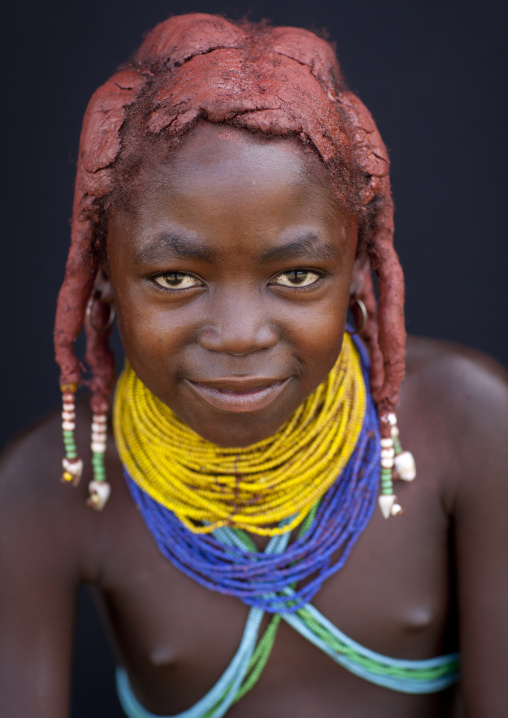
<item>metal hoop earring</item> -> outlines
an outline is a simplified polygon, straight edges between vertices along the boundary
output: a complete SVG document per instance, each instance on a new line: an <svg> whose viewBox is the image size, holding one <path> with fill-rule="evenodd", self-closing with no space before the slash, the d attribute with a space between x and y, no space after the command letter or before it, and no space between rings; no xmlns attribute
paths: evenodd
<svg viewBox="0 0 508 718"><path fill-rule="evenodd" d="M351 309L356 303L360 311L361 317L361 321L360 326L357 327L352 331L348 328L349 335L354 335L359 334L363 331L367 323L368 318L368 314L367 309L364 303L359 297L353 296L350 301L350 305Z"/></svg>
<svg viewBox="0 0 508 718"><path fill-rule="evenodd" d="M116 314L115 306L113 301L109 302L109 313L108 320L103 327L98 327L93 323L92 314L93 307L96 300L99 299L99 294L93 293L90 298L87 305L86 311L86 315L88 322L92 329L98 333L103 333L107 331L112 327Z"/></svg>

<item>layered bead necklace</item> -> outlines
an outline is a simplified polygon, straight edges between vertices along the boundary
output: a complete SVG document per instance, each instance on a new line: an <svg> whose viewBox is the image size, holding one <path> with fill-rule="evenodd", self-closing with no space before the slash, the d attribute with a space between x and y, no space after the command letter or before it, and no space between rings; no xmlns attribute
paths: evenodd
<svg viewBox="0 0 508 718"><path fill-rule="evenodd" d="M219 527L228 526L258 534L271 536L288 532L301 523L312 507L335 482L348 463L358 442L365 416L366 392L360 360L351 340L346 334L339 359L327 378L274 436L246 448L221 448L202 438L188 427L141 382L128 364L119 379L114 404L114 425L116 442L121 459L131 478L142 491L168 510L193 534L209 534Z"/></svg>

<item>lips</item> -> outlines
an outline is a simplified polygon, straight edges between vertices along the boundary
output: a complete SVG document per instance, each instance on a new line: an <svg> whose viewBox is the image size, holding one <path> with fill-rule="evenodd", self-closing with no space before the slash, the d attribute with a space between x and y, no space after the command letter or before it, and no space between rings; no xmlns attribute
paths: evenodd
<svg viewBox="0 0 508 718"><path fill-rule="evenodd" d="M267 407L279 397L290 381L291 377L284 379L242 378L221 379L211 382L202 382L186 379L187 383L197 396L210 406L225 412L244 413L258 411Z"/></svg>

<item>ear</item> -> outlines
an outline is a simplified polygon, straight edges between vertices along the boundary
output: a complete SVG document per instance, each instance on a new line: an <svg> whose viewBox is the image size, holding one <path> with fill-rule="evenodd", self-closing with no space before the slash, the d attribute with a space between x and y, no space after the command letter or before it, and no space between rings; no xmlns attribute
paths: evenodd
<svg viewBox="0 0 508 718"><path fill-rule="evenodd" d="M112 286L109 275L109 267L106 259L104 260L99 267L94 284L94 292L100 299L100 303L112 304L114 300L114 295Z"/></svg>
<svg viewBox="0 0 508 718"><path fill-rule="evenodd" d="M361 295L364 287L366 277L370 272L370 264L368 256L366 252L363 252L356 257L353 267L352 276L350 286L350 296L353 297Z"/></svg>

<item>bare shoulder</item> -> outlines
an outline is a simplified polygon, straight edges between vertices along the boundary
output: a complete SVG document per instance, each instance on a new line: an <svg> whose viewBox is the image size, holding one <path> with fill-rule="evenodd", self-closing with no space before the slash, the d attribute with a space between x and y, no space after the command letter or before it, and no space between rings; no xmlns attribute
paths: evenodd
<svg viewBox="0 0 508 718"><path fill-rule="evenodd" d="M472 501L477 490L491 491L493 496L506 493L508 485L507 469L508 463L508 374L502 366L491 358L475 350L441 341L413 337L408 340L407 373L401 396L401 419L416 427L420 442L425 450L437 453L448 478L448 490L453 487L454 497L469 496Z"/></svg>
<svg viewBox="0 0 508 718"><path fill-rule="evenodd" d="M407 372L405 390L411 394L419 394L420 401L425 404L430 403L437 409L457 421L485 426L493 421L508 420L508 373L500 364L490 357L478 351L452 343L411 336L408 341L407 354Z"/></svg>
<svg viewBox="0 0 508 718"><path fill-rule="evenodd" d="M82 548L87 542L82 540L89 530L89 512L85 506L87 477L77 488L61 485L63 449L61 435L61 421L59 411L54 411L12 440L0 455L0 524L2 528L2 538L14 551L16 547L26 546L27 541L38 550L25 554L25 561L29 561L29 556L51 551L53 556L59 556L75 565L86 559L82 555ZM78 435L78 447L88 453L85 438ZM78 411L84 415L89 414L85 406ZM88 423L87 417L80 424ZM67 550L61 551L63 545Z"/></svg>
<svg viewBox="0 0 508 718"><path fill-rule="evenodd" d="M61 473L62 450L59 412L55 410L14 438L6 447L0 457L0 489L3 499L2 504L7 500L11 506L18 502L25 504L33 503L38 505L41 510L48 505L53 505L55 498L54 484L58 485L58 478Z"/></svg>

